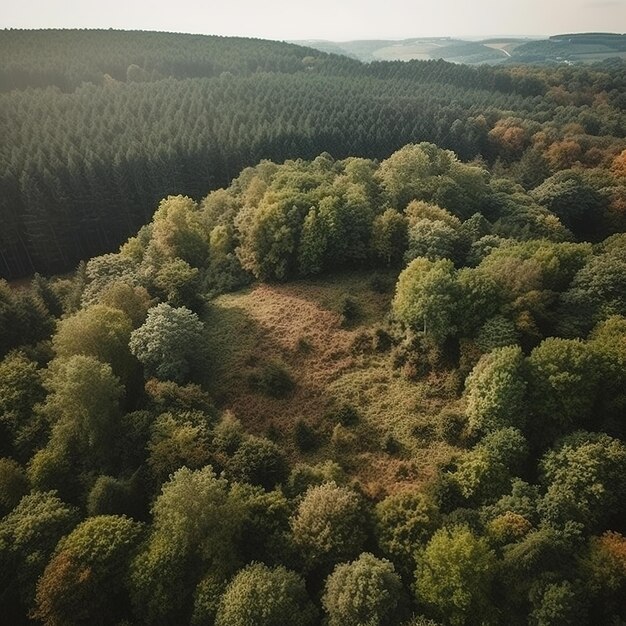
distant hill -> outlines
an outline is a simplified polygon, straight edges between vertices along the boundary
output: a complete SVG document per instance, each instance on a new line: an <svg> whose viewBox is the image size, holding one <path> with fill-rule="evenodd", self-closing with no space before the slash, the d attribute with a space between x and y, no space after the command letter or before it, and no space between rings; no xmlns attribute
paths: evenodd
<svg viewBox="0 0 626 626"><path fill-rule="evenodd" d="M130 83L146 83L171 78L178 80L212 78L229 75L244 76L265 72L292 74L304 71L313 59L323 62L327 57L318 51L282 42L258 39L141 31L95 30L12 30L0 30L0 92L31 87L55 86L68 93L86 82L96 85L111 84L111 81ZM349 61L344 58L341 63L350 65Z"/></svg>
<svg viewBox="0 0 626 626"><path fill-rule="evenodd" d="M574 63L587 63L604 60L613 57L618 57L626 59L626 35L622 34L602 33L585 33L581 34L572 34L554 35L547 40L528 42L514 50L513 59L518 62L537 63L551 62Z"/></svg>
<svg viewBox="0 0 626 626"><path fill-rule="evenodd" d="M488 64L493 65L519 63L540 64L564 63L590 63L611 58L626 58L626 35L613 33L581 33L556 35L544 40L502 37L473 41L450 38L416 38L400 40L359 40L343 42L309 41L293 42L327 52L341 54L367 62L382 60L392 61L427 60L443 59L451 62L472 65Z"/></svg>

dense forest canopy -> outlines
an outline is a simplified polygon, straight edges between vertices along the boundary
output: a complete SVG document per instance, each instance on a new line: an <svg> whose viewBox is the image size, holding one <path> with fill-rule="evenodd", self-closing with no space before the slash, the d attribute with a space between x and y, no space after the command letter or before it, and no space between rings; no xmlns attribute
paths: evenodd
<svg viewBox="0 0 626 626"><path fill-rule="evenodd" d="M179 194L162 199L150 221L115 252L93 257L70 276L50 280L37 275L29 288L15 290L0 281L0 561L0 611L15 624L135 624L369 626L620 624L626 619L626 244L624 232L624 153L593 167L572 163L526 189L510 164L463 163L452 151L424 142L408 144L381 161L352 156L337 161L325 151L312 160L261 161L200 201Z"/></svg>
<svg viewBox="0 0 626 626"><path fill-rule="evenodd" d="M353 155L382 159L408 142L429 141L454 151L464 160L477 158L531 190L560 169L609 167L624 148L626 64L619 63L583 68L470 68L440 61L378 62L368 64L290 44L249 39L119 31L31 31L7 30L0 32L0 219L0 275L9 278L40 272L48 274L72 269L78 261L113 249L150 219L154 206L166 195L185 194L198 199L209 190L226 185L241 169L263 159L312 158L325 150L338 159ZM594 184L606 189L596 176Z"/></svg>
<svg viewBox="0 0 626 626"><path fill-rule="evenodd" d="M366 63L284 43L232 38L109 31L3 31L0 35L0 272L7 277L35 275L21 287L0 279L0 615L8 624L53 626L189 624L195 626L548 626L626 624L626 65L618 62L586 67L469 68L440 61Z"/></svg>

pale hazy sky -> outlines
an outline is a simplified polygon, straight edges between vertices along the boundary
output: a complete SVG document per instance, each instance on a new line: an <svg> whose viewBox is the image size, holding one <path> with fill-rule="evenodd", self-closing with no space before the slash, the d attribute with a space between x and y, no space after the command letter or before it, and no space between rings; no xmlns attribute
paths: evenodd
<svg viewBox="0 0 626 626"><path fill-rule="evenodd" d="M342 40L368 38L399 38L422 36L546 35L567 32L599 31L626 32L626 0L287 0L140 0L2 0L0 11L0 28L117 28L247 36L271 39L323 39Z"/></svg>

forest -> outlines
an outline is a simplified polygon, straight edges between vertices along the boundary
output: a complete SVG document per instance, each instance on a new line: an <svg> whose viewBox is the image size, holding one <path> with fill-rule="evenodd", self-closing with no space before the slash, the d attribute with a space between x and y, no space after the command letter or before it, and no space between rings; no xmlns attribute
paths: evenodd
<svg viewBox="0 0 626 626"><path fill-rule="evenodd" d="M626 127L624 115L624 66L471 68L441 62L363 63L286 44L250 40L107 31L4 31L0 107L4 137L1 247L5 276L32 275L18 283L0 279L0 613L4 624L55 626L484 626L617 626L626 623ZM50 53L42 63L34 42L45 42Z"/></svg>
<svg viewBox="0 0 626 626"><path fill-rule="evenodd" d="M463 161L476 158L509 170L528 190L556 171L579 163L584 167L608 166L624 148L626 63L618 61L582 68L472 68L440 61L378 62L368 64L290 44L249 39L114 31L33 31L7 30L0 32L0 221L0 276L7 278L72 271L78 262L114 249L149 220L160 198L180 194L198 198L210 190L225 186L244 168L264 159L313 158L325 150L338 159L354 155L381 160L409 142L427 141L456 152Z"/></svg>

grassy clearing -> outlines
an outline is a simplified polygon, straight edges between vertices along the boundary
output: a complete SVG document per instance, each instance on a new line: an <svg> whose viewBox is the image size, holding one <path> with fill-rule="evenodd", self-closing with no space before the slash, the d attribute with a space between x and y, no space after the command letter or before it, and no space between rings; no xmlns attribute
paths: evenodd
<svg viewBox="0 0 626 626"><path fill-rule="evenodd" d="M249 431L259 434L273 433L293 461L315 462L328 458L337 459L369 494L377 496L393 491L408 483L423 482L432 477L435 465L448 459L454 450L437 439L433 418L451 398L441 380L408 381L392 366L390 353L361 352L354 347L364 335L382 324L388 311L396 276L391 273L375 276L371 273L359 272L276 285L259 284L239 292L218 297L205 319L209 354L213 355L205 384L221 408L232 410ZM303 454L294 443L294 428L297 420L303 420L319 434L321 445L317 450ZM293 382L293 389L277 394L264 393L258 382L268 371L272 374L282 369ZM358 415L357 423L347 426L337 426L336 413L344 404L354 407ZM350 299L350 320L344 317L346 297Z"/></svg>

